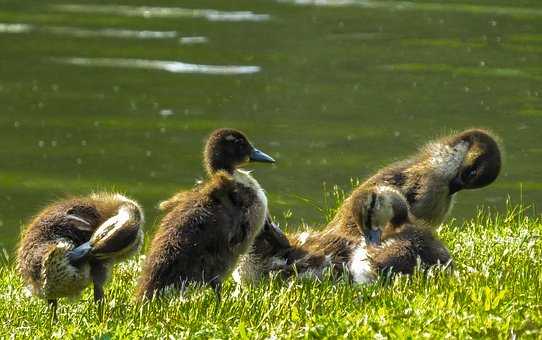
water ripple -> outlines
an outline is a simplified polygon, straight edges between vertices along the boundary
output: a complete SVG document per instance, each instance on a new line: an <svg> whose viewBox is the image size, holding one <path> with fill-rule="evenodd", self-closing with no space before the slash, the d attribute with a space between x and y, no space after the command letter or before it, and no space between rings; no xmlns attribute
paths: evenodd
<svg viewBox="0 0 542 340"><path fill-rule="evenodd" d="M80 38L95 37L135 39L169 39L178 38L182 44L200 44L208 42L208 38L201 36L197 36L179 37L178 32L174 31L131 30L131 29L106 28L100 29L92 29L64 26L38 26L19 23L15 24L7 23L0 23L0 33L7 33L14 34L34 32L68 36Z"/></svg>
<svg viewBox="0 0 542 340"><path fill-rule="evenodd" d="M66 35L77 37L100 37L123 38L153 39L160 39L177 38L177 31L157 31L139 30L119 29L109 28L93 30L94 29L86 29L74 27L69 27L53 26L51 27L44 27L39 30L42 31L55 34Z"/></svg>
<svg viewBox="0 0 542 340"><path fill-rule="evenodd" d="M0 23L0 33L26 33L31 31L34 29L32 25L17 23L11 24L13 23Z"/></svg>
<svg viewBox="0 0 542 340"><path fill-rule="evenodd" d="M432 72L439 73L441 72L467 76L484 77L491 77L514 78L523 79L542 80L542 70L538 69L530 69L526 70L522 69L506 68L473 67L458 66L443 64L393 64L391 65L382 65L377 68L381 70L395 72L419 72L423 73Z"/></svg>
<svg viewBox="0 0 542 340"><path fill-rule="evenodd" d="M161 70L173 73L186 73L199 74L222 75L230 75L251 74L259 72L262 69L258 66L219 65L212 65L194 64L172 61L136 59L104 58L52 58L53 61L61 63L81 66L100 67L118 67L127 68L150 69Z"/></svg>
<svg viewBox="0 0 542 340"><path fill-rule="evenodd" d="M148 18L202 18L211 21L266 21L270 19L270 15L266 14L257 14L250 11L222 11L210 9L191 9L175 7L157 7L117 5L89 5L67 4L61 5L52 5L51 7L58 11L77 13L91 13L108 14L128 16L138 16Z"/></svg>
<svg viewBox="0 0 542 340"><path fill-rule="evenodd" d="M189 45L192 44L201 44L209 42L207 41L209 40L205 37L201 36L190 36L186 37L181 37L179 40L180 43Z"/></svg>
<svg viewBox="0 0 542 340"><path fill-rule="evenodd" d="M477 14L502 15L520 17L538 17L542 16L542 9L537 8L502 6L478 5L447 3L418 3L407 1L382 1L360 0L276 0L276 2L293 4L303 6L322 6L331 7L354 6L369 8L397 10L439 11L440 12L455 12Z"/></svg>

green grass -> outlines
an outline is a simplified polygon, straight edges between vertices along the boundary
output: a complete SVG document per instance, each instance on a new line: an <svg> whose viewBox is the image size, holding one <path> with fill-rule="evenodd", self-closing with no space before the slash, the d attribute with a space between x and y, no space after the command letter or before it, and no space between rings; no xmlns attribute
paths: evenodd
<svg viewBox="0 0 542 340"><path fill-rule="evenodd" d="M452 274L437 270L380 281L372 285L354 286L345 281L332 283L329 279L319 282L296 279L288 281L273 279L253 287L238 291L230 280L224 287L222 302L217 303L211 289L195 289L184 295L138 305L133 302L133 294L139 268L137 261L133 260L117 268L107 289L105 306L100 311L92 301L90 288L85 291L80 301L61 301L58 322L51 321L49 310L42 300L25 297L23 285L12 264L4 263L0 268L0 337L14 335L19 338L80 337L115 338L134 337L259 338L275 337L282 338L362 337L436 338L450 337L467 338L510 338L515 335L527 338L542 338L542 219L520 207L514 207L504 215L480 211L477 217L461 226L451 225L440 228L439 235L448 244L455 260L457 270Z"/></svg>

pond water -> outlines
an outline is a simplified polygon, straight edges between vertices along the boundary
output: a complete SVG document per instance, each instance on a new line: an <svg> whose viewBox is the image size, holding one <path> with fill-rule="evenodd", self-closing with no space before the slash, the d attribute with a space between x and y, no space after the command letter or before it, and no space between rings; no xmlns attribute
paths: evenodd
<svg viewBox="0 0 542 340"><path fill-rule="evenodd" d="M484 0L440 1L282 0L277 1L221 0L153 1L150 8L142 1L48 1L0 1L0 246L12 251L23 223L45 204L68 194L80 194L102 189L121 190L145 204L149 231L158 219L157 203L177 190L191 187L196 179L202 178L201 150L205 136L217 126L242 128L256 145L277 159L276 166L254 165L256 176L269 193L272 213L292 230L302 222L321 225L324 219L321 210L327 206L324 192L336 185L348 191L352 178L364 178L391 161L406 157L428 139L476 125L492 129L504 140L506 161L502 176L490 188L460 193L452 216L460 220L474 215L477 206L489 206L503 211L507 197L534 205L542 199L542 2L537 0L493 1Z"/></svg>

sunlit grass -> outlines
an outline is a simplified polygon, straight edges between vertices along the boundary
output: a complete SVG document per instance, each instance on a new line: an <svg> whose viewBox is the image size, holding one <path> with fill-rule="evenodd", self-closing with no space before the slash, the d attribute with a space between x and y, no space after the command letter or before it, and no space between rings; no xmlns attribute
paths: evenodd
<svg viewBox="0 0 542 340"><path fill-rule="evenodd" d="M263 338L273 336L289 338L300 337L359 337L379 335L393 337L493 337L509 338L515 336L542 337L542 220L520 207L513 207L504 215L483 211L460 227L452 224L440 228L439 236L445 240L454 256L456 268L454 274L433 270L426 274L419 272L411 277L399 277L364 286L354 286L344 280L334 283L328 279L322 282L298 280L285 281L275 278L250 288L238 290L230 280L225 286L222 301L218 303L211 289L193 289L182 296L174 295L161 301L154 301L140 305L134 302L133 294L140 266L135 259L116 268L111 284L107 288L105 306L101 310L93 303L90 288L85 291L80 301L61 301L58 322L51 321L47 304L40 300L26 297L22 282L8 260L0 268L0 334L21 337L89 337L93 336L117 338L146 336L164 338L169 337Z"/></svg>

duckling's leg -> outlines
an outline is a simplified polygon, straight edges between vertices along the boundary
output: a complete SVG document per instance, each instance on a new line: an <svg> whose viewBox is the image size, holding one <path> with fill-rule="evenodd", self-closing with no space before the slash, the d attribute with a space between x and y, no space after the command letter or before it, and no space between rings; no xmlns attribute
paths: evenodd
<svg viewBox="0 0 542 340"><path fill-rule="evenodd" d="M214 291L218 302L222 301L221 300L221 293L222 285L221 281L217 278L212 280L211 280L210 284Z"/></svg>
<svg viewBox="0 0 542 340"><path fill-rule="evenodd" d="M108 278L109 270L109 266L105 263L96 261L91 264L91 275L93 283L94 297L94 301L98 302L102 301L104 296L104 291L103 287Z"/></svg>
<svg viewBox="0 0 542 340"><path fill-rule="evenodd" d="M102 302L104 295L104 291L103 286L96 282L94 282L93 288L94 298L95 302Z"/></svg>
<svg viewBox="0 0 542 340"><path fill-rule="evenodd" d="M58 320L57 315L58 300L56 299L50 299L49 298L48 303L52 310L52 317L53 321L57 321Z"/></svg>

